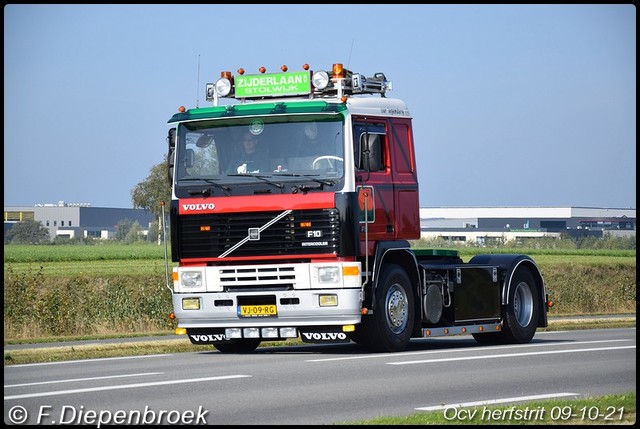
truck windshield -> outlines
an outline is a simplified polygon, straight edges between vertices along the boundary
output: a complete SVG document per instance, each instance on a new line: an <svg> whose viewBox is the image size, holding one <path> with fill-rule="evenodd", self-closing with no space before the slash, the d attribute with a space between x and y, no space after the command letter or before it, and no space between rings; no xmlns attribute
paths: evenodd
<svg viewBox="0 0 640 429"><path fill-rule="evenodd" d="M332 117L329 121L326 116L315 118L306 117L304 121L287 122L282 118L246 118L223 121L202 121L180 124L178 130L176 173L177 181L196 178L213 178L228 183L245 181L252 176L261 176L278 177L278 180L295 180L301 176L307 176L322 179L340 179L344 173L343 123L340 117Z"/></svg>

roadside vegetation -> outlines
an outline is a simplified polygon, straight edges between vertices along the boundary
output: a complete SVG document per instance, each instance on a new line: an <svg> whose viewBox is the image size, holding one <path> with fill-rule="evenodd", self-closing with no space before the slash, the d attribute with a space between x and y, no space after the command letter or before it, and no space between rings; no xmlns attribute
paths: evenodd
<svg viewBox="0 0 640 429"><path fill-rule="evenodd" d="M90 244L4 245L4 341L37 341L42 338L102 335L132 335L162 332L171 334L176 326L168 317L171 311L171 293L167 285L174 263L165 263L165 246L140 242L129 243L95 240ZM527 242L528 247L520 247L523 243L508 243L492 247L452 246L442 241L412 241L413 248L447 248L457 250L465 262L480 253L523 253L531 255L541 269L550 298L555 303L548 315L636 314L636 259L635 242L617 237L603 239L568 240L542 239Z"/></svg>
<svg viewBox="0 0 640 429"><path fill-rule="evenodd" d="M173 334L175 324L167 317L171 310L171 294L166 285L173 263L164 264L165 246L135 241L131 243L92 241L87 242L59 243L44 245L4 245L4 345L137 337ZM590 316L606 314L636 315L636 257L634 236L633 245L628 242L617 242L618 248L599 242L589 248L585 243L529 242L527 248L516 245L487 247L455 246L442 242L412 241L413 248L447 248L457 250L465 261L480 253L524 253L532 256L541 269L550 297L556 303L549 313L550 326L540 331L576 329L609 328L635 326L635 316L605 320ZM459 421L443 411L419 412L408 416L382 417L364 421L342 422L342 425L538 424L634 424L636 419L636 392L579 399L540 401L498 406L492 405L465 409L470 412L477 409L476 419ZM206 351L211 349L193 345L185 338L157 341L124 342L11 350L3 352L5 365L139 355ZM506 418L515 410L547 410L541 418ZM263 343L262 347L300 345L300 339ZM607 410L607 417L593 417L596 410ZM586 316L575 320L557 317L577 315ZM488 415L504 417L487 422ZM568 410L578 414L568 418Z"/></svg>

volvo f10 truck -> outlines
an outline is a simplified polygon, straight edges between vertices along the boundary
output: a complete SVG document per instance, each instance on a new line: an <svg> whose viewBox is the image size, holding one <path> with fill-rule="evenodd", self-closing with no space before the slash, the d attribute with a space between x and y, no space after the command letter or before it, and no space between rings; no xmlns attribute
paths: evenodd
<svg viewBox="0 0 640 429"><path fill-rule="evenodd" d="M193 344L210 344L223 353L252 353L263 342L297 338L310 343L356 342L373 351L392 352L404 350L411 339L470 334L480 343L529 343L538 327L546 327L549 301L541 271L530 256L519 254L490 254L475 256L465 263L454 249L412 249L410 241L420 239L418 170L410 110L402 100L386 97L393 85L381 71L370 76L350 71L337 62L331 68L313 71L306 63L298 72L283 66L275 73L267 73L263 66L255 73L222 71L217 81L206 84L206 99L214 105L189 109L181 106L169 121L167 166L172 189L169 211L172 276L167 261L167 286L171 289L176 332L187 335Z"/></svg>

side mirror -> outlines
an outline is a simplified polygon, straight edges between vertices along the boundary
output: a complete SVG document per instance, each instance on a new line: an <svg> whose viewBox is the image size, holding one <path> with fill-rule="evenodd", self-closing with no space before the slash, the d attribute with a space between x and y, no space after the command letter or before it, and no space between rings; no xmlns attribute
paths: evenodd
<svg viewBox="0 0 640 429"><path fill-rule="evenodd" d="M195 153L193 149L186 149L184 159L184 164L186 168L190 168L194 166Z"/></svg>
<svg viewBox="0 0 640 429"><path fill-rule="evenodd" d="M358 149L359 153L359 158L357 168L361 170L372 171L378 171L382 168L381 161L382 163L381 148L381 135L377 134L363 133L361 136Z"/></svg>
<svg viewBox="0 0 640 429"><path fill-rule="evenodd" d="M175 160L176 133L176 128L171 128L168 132L167 138L168 148L167 159L167 163L168 179L170 184L172 183Z"/></svg>
<svg viewBox="0 0 640 429"><path fill-rule="evenodd" d="M377 134L368 134L367 137L367 166L369 171L379 171L382 167L381 163L382 159L381 148L381 135Z"/></svg>

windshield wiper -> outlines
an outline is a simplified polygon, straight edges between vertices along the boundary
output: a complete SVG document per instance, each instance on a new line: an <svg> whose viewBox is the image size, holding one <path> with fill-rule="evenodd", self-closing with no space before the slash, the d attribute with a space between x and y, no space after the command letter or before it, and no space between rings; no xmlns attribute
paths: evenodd
<svg viewBox="0 0 640 429"><path fill-rule="evenodd" d="M283 184L274 182L266 178L268 176L252 174L248 173L240 173L236 174L229 174L226 176L237 177L237 176L244 177L254 177L259 179L267 183L280 189L281 189L285 188Z"/></svg>
<svg viewBox="0 0 640 429"><path fill-rule="evenodd" d="M178 182L189 181L201 181L211 185L222 190L226 193L231 190L231 188L220 184L214 181L219 179L191 177L188 178L183 178L178 180ZM206 197L211 195L211 188L206 188L204 189L200 189L196 190L192 189L188 189L187 192L191 195L202 195Z"/></svg>
<svg viewBox="0 0 640 429"><path fill-rule="evenodd" d="M278 176L302 177L304 177L316 182L324 185L331 186L335 185L336 181L332 179L320 179L307 174L284 173L283 173L279 173Z"/></svg>

